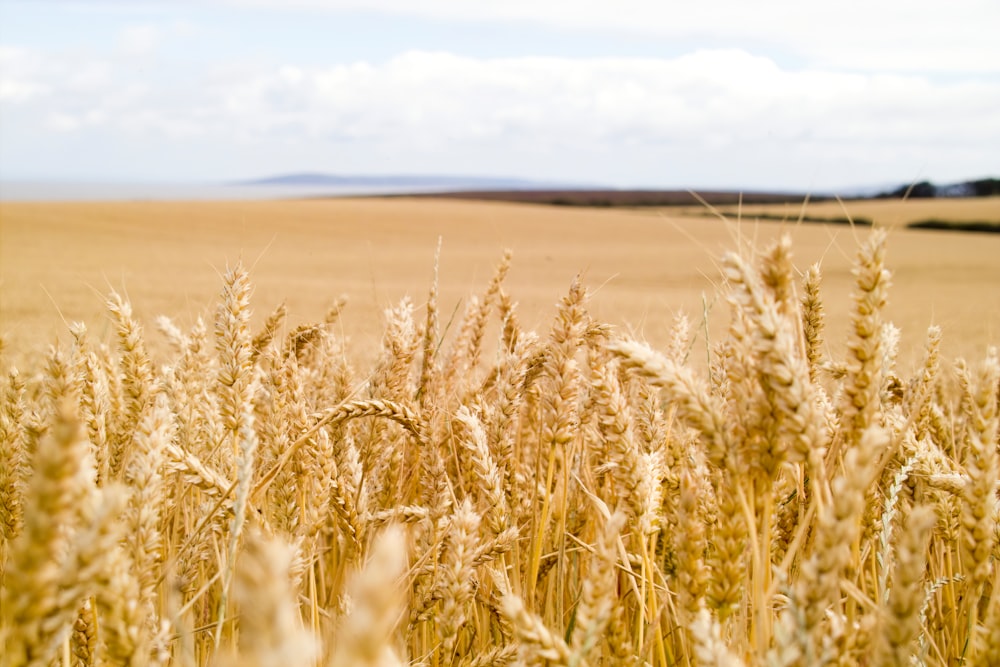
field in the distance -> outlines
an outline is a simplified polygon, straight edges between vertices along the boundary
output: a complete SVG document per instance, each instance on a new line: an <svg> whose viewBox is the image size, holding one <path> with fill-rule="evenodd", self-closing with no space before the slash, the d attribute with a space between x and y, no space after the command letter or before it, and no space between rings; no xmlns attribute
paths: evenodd
<svg viewBox="0 0 1000 667"><path fill-rule="evenodd" d="M822 261L831 340L842 340L846 327L855 239L868 233L841 225L794 224L799 209L786 205L790 223L752 220L753 208L744 207L742 225L702 217L704 209L646 210L590 209L406 198L268 202L0 203L0 327L8 354L37 353L68 332L64 322L83 321L94 335L106 336L111 329L102 302L111 287L127 295L149 330L156 315L167 314L184 328L199 314L211 314L225 266L241 257L251 267L256 322L282 301L288 304L292 324L317 320L339 295L348 297L342 325L356 352L372 353L378 345L382 310L408 294L419 307L426 300L439 236L443 241L440 269L442 319L485 285L505 247L515 254L506 289L519 304L527 328L544 327L575 274L582 271L585 284L596 292L590 307L598 319L629 327L655 344L663 343L675 314L685 311L695 324L701 321L704 296L716 331L726 323L726 306L714 302L715 259L751 238L759 245L787 231L792 235L797 266ZM894 273L887 316L903 330L902 357L917 358L928 324L943 327L945 354L981 357L985 346L1000 340L1000 236L909 231L896 228L889 241L888 264ZM964 201L848 203L850 214L867 217L875 206L880 219L891 225L926 213L917 206L962 206ZM842 213L839 204L809 204L809 214ZM956 208L933 215L984 217Z"/></svg>
<svg viewBox="0 0 1000 667"><path fill-rule="evenodd" d="M802 219L847 221L851 220L895 228L933 220L944 224L985 223L1000 226L1000 197L981 197L977 198L950 198L916 199L905 201L878 199L840 202L831 200L817 201L737 205L725 205L717 207L718 212L734 218L740 216L750 220L757 218L793 221ZM670 210L687 214L702 215L706 213L704 207L686 206Z"/></svg>

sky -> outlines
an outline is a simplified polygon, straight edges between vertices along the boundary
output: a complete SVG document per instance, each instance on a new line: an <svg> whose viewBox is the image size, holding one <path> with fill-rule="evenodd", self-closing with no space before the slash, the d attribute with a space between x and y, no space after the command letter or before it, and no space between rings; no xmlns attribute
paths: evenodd
<svg viewBox="0 0 1000 667"><path fill-rule="evenodd" d="M0 180L61 180L123 182L220 182L292 172L498 176L600 186L814 191L930 180L943 183L1000 174L1000 4L995 0L920 1L674 0L109 0L0 0Z"/></svg>

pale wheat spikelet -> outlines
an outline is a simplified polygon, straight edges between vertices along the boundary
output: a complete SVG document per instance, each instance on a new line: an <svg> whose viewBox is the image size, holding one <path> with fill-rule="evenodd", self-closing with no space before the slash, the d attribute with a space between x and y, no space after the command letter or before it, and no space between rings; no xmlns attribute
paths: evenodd
<svg viewBox="0 0 1000 667"><path fill-rule="evenodd" d="M745 516L742 511L738 495L738 478L728 471L717 471L718 478L715 484L718 515L709 537L709 547L707 564L711 572L706 593L706 603L710 610L714 610L720 621L724 621L736 612L743 596L747 558L746 552L748 532Z"/></svg>
<svg viewBox="0 0 1000 667"><path fill-rule="evenodd" d="M254 418L255 429L259 438L258 466L262 469L270 468L287 449L295 433L306 425L307 416L292 413L291 405L300 403L295 394L301 392L297 380L296 368L298 363L294 354L280 353L273 349L265 352L258 361L260 372ZM297 531L300 515L300 482L302 475L303 452L308 449L311 439L307 439L277 477L276 483L271 486L267 499L260 502L267 519L277 530L286 535L294 535Z"/></svg>
<svg viewBox="0 0 1000 667"><path fill-rule="evenodd" d="M410 499L430 509L431 519L437 529L451 509L454 493L443 453L439 444L440 440L436 439L420 447L420 459L417 465L413 465L412 474L414 478L405 485L411 489Z"/></svg>
<svg viewBox="0 0 1000 667"><path fill-rule="evenodd" d="M517 420L520 409L524 402L524 389L528 359L537 342L537 336L520 334L515 338L511 348L505 348L497 370L494 386L497 397L492 409L487 411L489 418L486 425L490 450L495 453L495 459L503 474L503 489L506 499L512 499L514 495L516 459L514 451Z"/></svg>
<svg viewBox="0 0 1000 667"><path fill-rule="evenodd" d="M879 521L878 541L879 545L876 555L876 562L879 568L878 591L883 601L887 599L888 581L891 568L891 550L895 545L892 537L896 527L897 517L900 511L900 502L904 489L916 462L916 458L912 457L907 459L893 477L886 492L884 504ZM865 512L874 513L873 507L876 503L872 502ZM907 509L905 499L902 510L905 514Z"/></svg>
<svg viewBox="0 0 1000 667"><path fill-rule="evenodd" d="M672 467L678 459L674 446L676 439L670 437L668 423L665 417L666 406L661 406L657 390L646 379L626 372L623 382L627 389L634 407L634 432L644 452L663 451L664 462L668 469Z"/></svg>
<svg viewBox="0 0 1000 667"><path fill-rule="evenodd" d="M479 539L478 535L481 518L475 511L467 498L455 511L447 537L447 543L441 558L442 576L441 604L438 622L442 648L441 655L445 662L454 662L462 627L468 620L466 611L472 600L475 582L475 574L473 563Z"/></svg>
<svg viewBox="0 0 1000 667"><path fill-rule="evenodd" d="M175 353L181 353L190 343L188 336L168 317L165 315L159 315L154 320L156 327L167 339Z"/></svg>
<svg viewBox="0 0 1000 667"><path fill-rule="evenodd" d="M329 499L332 516L336 517L338 526L348 540L348 550L349 557L360 550L366 527L358 511L358 499L356 482L349 473L348 466L338 466L336 461L330 459L333 465L329 482ZM345 448L348 453L357 451L352 444ZM346 452L341 460L346 461L347 457ZM340 443L340 447L344 448L344 443Z"/></svg>
<svg viewBox="0 0 1000 667"><path fill-rule="evenodd" d="M805 615L797 604L795 596L786 593L780 596L786 604L778 614L773 630L774 641L773 645L767 652L767 665L774 667L805 667L819 663L809 636L809 628Z"/></svg>
<svg viewBox="0 0 1000 667"><path fill-rule="evenodd" d="M311 406L331 405L348 400L358 388L354 378L354 371L343 340L338 337L331 331L333 325L326 325L321 331L314 347L314 352L308 372L303 377L306 403ZM330 429L332 434L336 429Z"/></svg>
<svg viewBox="0 0 1000 667"><path fill-rule="evenodd" d="M414 437L422 450L432 449L427 439L427 423L409 407L395 402L373 399L369 400L346 401L332 408L310 415L311 425L303 431L297 439L290 444L271 468L260 476L253 488L250 498L252 502L258 502L261 496L296 454L299 448L305 446L318 430L328 426L332 427L345 422L365 417L375 416L389 419L399 424Z"/></svg>
<svg viewBox="0 0 1000 667"><path fill-rule="evenodd" d="M52 346L46 359L46 366L43 381L43 390L48 403L49 416L59 411L59 404L66 401L75 405L79 403L82 381L76 365L70 363L66 358L65 352L59 347Z"/></svg>
<svg viewBox="0 0 1000 667"><path fill-rule="evenodd" d="M599 643L609 623L618 597L617 586L618 574L616 569L617 561L617 549L621 531L625 524L626 516L621 512L617 512L605 519L597 540L587 573L583 580L582 593L576 612L576 624L571 639L571 646L575 660L583 662Z"/></svg>
<svg viewBox="0 0 1000 667"><path fill-rule="evenodd" d="M225 618L228 592L238 548L247 517L249 498L254 470L254 464L258 443L256 434L252 426L252 419L241 428L237 462L237 478L233 508L233 515L229 528L228 544L223 577L223 586L219 604L219 629L221 632L221 621Z"/></svg>
<svg viewBox="0 0 1000 667"><path fill-rule="evenodd" d="M239 655L231 664L252 667L285 667L291 665L309 665L318 656L318 644L315 637L303 626L290 573L293 561L292 549L278 540L268 539L252 531L247 534L236 573L233 590L233 598L239 610Z"/></svg>
<svg viewBox="0 0 1000 667"><path fill-rule="evenodd" d="M251 357L251 364L255 363L258 358L261 354L272 342L281 328L287 316L287 307L283 301L266 319L262 329L253 337L251 345L252 350Z"/></svg>
<svg viewBox="0 0 1000 667"><path fill-rule="evenodd" d="M11 369L3 388L3 400L0 404L0 461L5 462L0 468L0 539L0 546L6 546L20 534L22 525L22 508L25 480L27 473L27 455L24 428L24 383L16 369ZM2 575L5 561L4 550L0 548L0 575Z"/></svg>
<svg viewBox="0 0 1000 667"><path fill-rule="evenodd" d="M164 445L164 450L167 457L167 470L180 476L186 484L196 487L209 496L214 497L225 497L229 494L231 484L218 472L203 462L194 454L186 451L176 444L168 441Z"/></svg>
<svg viewBox="0 0 1000 667"><path fill-rule="evenodd" d="M914 420L915 436L917 440L924 438L929 429L929 415L932 404L931 400L940 372L940 348L942 336L940 326L930 326L927 332L924 361L918 376L912 381L908 396L906 413Z"/></svg>
<svg viewBox="0 0 1000 667"><path fill-rule="evenodd" d="M479 652L465 656L459 664L459 667L505 667L513 663L517 656L517 647L511 644L507 644L494 647L484 652Z"/></svg>
<svg viewBox="0 0 1000 667"><path fill-rule="evenodd" d="M125 536L127 525L120 519L129 497L124 487L115 484L100 490L87 502L85 522L76 534L61 569L60 581L56 596L58 603L47 621L54 627L73 627L73 635L79 634L78 623L81 619L81 609L86 606L84 618L89 619L88 626L82 630L91 660L95 659L96 634L100 626L94 617L96 610L90 604L91 598L108 581L110 569L113 565L110 555Z"/></svg>
<svg viewBox="0 0 1000 667"><path fill-rule="evenodd" d="M118 545L107 551L107 579L96 589L95 598L99 616L99 627L103 645L105 663L135 667L145 667L149 663L152 650L152 639L148 633L147 619L142 612L145 608L140 598L140 584L132 569L132 560L128 553Z"/></svg>
<svg viewBox="0 0 1000 667"><path fill-rule="evenodd" d="M758 454L758 460L750 463L760 466L769 479L773 479L780 464L786 460L798 463L816 459L816 452L824 447L822 420L818 412L807 362L799 356L797 349L797 323L783 313L778 303L759 284L749 266L738 255L728 254L724 262L727 279L734 288L731 297L750 321L752 332L748 341L752 348L756 362L753 366L767 406L767 420L775 419L777 429L773 435L767 434L768 441Z"/></svg>
<svg viewBox="0 0 1000 667"><path fill-rule="evenodd" d="M408 298L404 298L399 305L386 311L386 327L383 336L383 348L382 357L369 384L369 393L372 398L408 403L416 391L411 376L411 366L418 350L419 342L413 319L413 306ZM397 500L406 444L399 428L382 420L374 420L364 426L366 433L358 439L366 478L366 492L381 506L390 506Z"/></svg>
<svg viewBox="0 0 1000 667"><path fill-rule="evenodd" d="M336 456L334 443L328 430L322 430L317 433L312 450L311 467L303 480L304 490L305 535L311 539L319 539L318 533L326 532L326 528L331 527L333 518L329 513L333 488L333 480L337 472ZM313 551L320 546L315 544L313 549L306 549L306 551Z"/></svg>
<svg viewBox="0 0 1000 667"><path fill-rule="evenodd" d="M510 551L514 546L519 538L520 532L519 528L512 527L506 529L501 533L486 541L481 543L476 550L472 561L474 567L489 563L499 558Z"/></svg>
<svg viewBox="0 0 1000 667"><path fill-rule="evenodd" d="M122 384L125 396L125 413L114 439L114 448L111 458L111 478L118 478L123 470L125 452L130 444L131 436L146 410L151 403L156 384L151 363L147 353L142 327L133 317L131 304L114 291L108 296L107 307L115 315L122 377Z"/></svg>
<svg viewBox="0 0 1000 667"><path fill-rule="evenodd" d="M120 435L126 428L124 424L127 417L126 396L121 369L121 362L109 345L101 343L93 350L97 360L101 373L107 382L107 395L109 411L106 420L108 443L108 451L105 455L107 468L106 473L102 475L102 479L116 479L121 470L126 443Z"/></svg>
<svg viewBox="0 0 1000 667"><path fill-rule="evenodd" d="M707 545L705 525L699 509L700 482L694 471L686 468L682 471L678 515L678 530L674 536L674 549L677 559L677 569L676 573L679 607L683 610L685 623L694 617L703 605L710 578L710 574L705 564L704 556Z"/></svg>
<svg viewBox="0 0 1000 667"><path fill-rule="evenodd" d="M91 599L86 599L80 609L75 623L74 621L71 649L73 659L72 663L73 667L93 667L97 658L97 617L95 608Z"/></svg>
<svg viewBox="0 0 1000 667"><path fill-rule="evenodd" d="M881 406L880 398L882 353L881 349L882 310L885 304L890 275L885 266L885 230L877 229L860 249L854 272L856 284L851 332L848 345L847 376L843 384L842 427L842 439L836 443L837 449L831 449L829 461L837 460L840 447L850 447L859 442L863 433L870 427L880 424Z"/></svg>
<svg viewBox="0 0 1000 667"><path fill-rule="evenodd" d="M510 267L512 252L508 249L504 253L486 290L481 299L474 297L470 299L465 314L446 373L446 378L455 378L457 373L461 374L458 380L460 386L467 382L470 375L477 368L482 351L482 344L488 317Z"/></svg>
<svg viewBox="0 0 1000 667"><path fill-rule="evenodd" d="M991 667L1000 664L1000 584L995 583L986 611L983 624L979 629L978 635L975 639L977 643L973 655L975 667Z"/></svg>
<svg viewBox="0 0 1000 667"><path fill-rule="evenodd" d="M198 317L187 336L188 343L171 368L174 381L165 383L177 426L178 440L186 451L204 460L206 464L216 466L226 458L224 425L219 417L219 402L214 383L218 360L208 342L208 329L203 318Z"/></svg>
<svg viewBox="0 0 1000 667"><path fill-rule="evenodd" d="M878 664L895 667L906 667L910 665L914 656L915 641L921 630L920 612L924 599L927 559L927 547L936 518L934 510L931 506L919 506L911 511L899 536L887 604L882 611L882 628L878 636L876 652Z"/></svg>
<svg viewBox="0 0 1000 667"><path fill-rule="evenodd" d="M612 341L608 346L609 350L622 358L625 367L636 371L655 385L664 389L668 401L676 406L680 417L699 432L705 441L706 453L710 462L717 467L725 467L730 448L728 444L726 419L720 403L691 369L681 365L652 350L648 345L635 341Z"/></svg>
<svg viewBox="0 0 1000 667"><path fill-rule="evenodd" d="M685 363L690 347L692 335L690 321L686 314L682 312L675 316L670 332L670 335L665 352L666 356L677 364L681 364Z"/></svg>
<svg viewBox="0 0 1000 667"><path fill-rule="evenodd" d="M831 501L819 509L815 538L811 555L802 566L796 585L796 605L802 609L805 625L809 633L809 645L804 652L818 655L823 664L828 664L839 651L837 644L844 636L841 587L842 580L853 581L853 571L859 566L858 543L861 533L861 521L865 506L865 497L873 478L876 457L888 440L887 434L879 427L866 430L857 446L847 451L844 463L844 471L831 483Z"/></svg>
<svg viewBox="0 0 1000 667"><path fill-rule="evenodd" d="M77 527L79 510L87 503L94 486L94 472L84 431L73 406L63 401L57 405L53 422L35 451L31 465L31 474L25 494L23 531L12 544L3 590L3 624L11 632L6 640L5 659L12 665L46 665L53 658L60 642L71 630L71 617L65 625L59 623L61 607L59 592L62 581L61 570L72 533Z"/></svg>
<svg viewBox="0 0 1000 667"><path fill-rule="evenodd" d="M718 620L712 617L708 610L701 608L695 615L693 620L688 627L694 643L694 653L697 658L697 664L706 667L744 667L746 663L741 659L726 646L722 638Z"/></svg>
<svg viewBox="0 0 1000 667"><path fill-rule="evenodd" d="M412 302L408 297L404 297L397 306L386 309L385 314L386 324L382 339L382 355L369 383L369 394L371 398L396 401L408 401L415 393L410 374L411 366L417 352L419 341L414 321L414 308Z"/></svg>
<svg viewBox="0 0 1000 667"><path fill-rule="evenodd" d="M501 288L499 294L499 307L500 317L502 324L502 331L500 341L500 349L506 351L510 351L515 349L519 343L522 335L526 333L521 327L518 315L517 308L518 304L510 296L506 291Z"/></svg>
<svg viewBox="0 0 1000 667"><path fill-rule="evenodd" d="M477 479L476 494L485 510L484 515L491 531L496 535L501 533L508 527L510 514L507 499L504 491L502 474L488 446L486 433L480 420L467 407L462 406L456 414L456 418L465 428L469 436L461 441L471 455L472 465Z"/></svg>
<svg viewBox="0 0 1000 667"><path fill-rule="evenodd" d="M652 483L659 487L658 480L648 480L640 452L634 441L631 425L631 406L623 393L617 370L618 363L605 363L594 371L592 394L596 404L591 410L596 413L602 449L597 456L607 457L606 465L610 465L618 501L629 508L631 514L638 524L643 535L651 534L657 530L656 513L659 509L659 503L653 503L649 492Z"/></svg>
<svg viewBox="0 0 1000 667"><path fill-rule="evenodd" d="M881 400L884 406L893 406L901 403L904 391L901 380L896 373L896 366L898 359L901 330L890 322L885 322L882 327L880 337L881 358L880 363L881 367L880 374L882 379L881 388Z"/></svg>
<svg viewBox="0 0 1000 667"><path fill-rule="evenodd" d="M759 261L758 275L761 283L771 295L781 315L789 315L794 305L794 282L793 278L794 270L791 251L791 237L785 232L778 240L770 244L764 251Z"/></svg>
<svg viewBox="0 0 1000 667"><path fill-rule="evenodd" d="M541 660L554 667L560 666L567 667L572 664L572 653L562 638L548 629L540 618L526 609L521 598L515 594L507 592L501 600L501 612L512 626L519 645L519 659L527 664L534 664Z"/></svg>
<svg viewBox="0 0 1000 667"><path fill-rule="evenodd" d="M801 516L806 506L805 497L808 492L803 484L801 489L796 488L783 495L779 495L775 498L776 502L771 540L771 562L780 563L784 560L792 544L800 524ZM720 489L719 494L724 496L724 491ZM724 501L720 498L720 505Z"/></svg>
<svg viewBox="0 0 1000 667"><path fill-rule="evenodd" d="M348 303L348 295L344 294L339 294L332 302L325 312L322 321L323 325L328 329L339 321L342 314Z"/></svg>
<svg viewBox="0 0 1000 667"><path fill-rule="evenodd" d="M577 277L572 284L568 295L561 300L557 317L550 334L550 352L544 361L544 373L552 382L552 395L547 399L549 417L544 421L542 442L549 446L562 446L572 440L578 419L576 411L576 402L579 395L579 370L574 356L578 347L582 342L584 322L584 304L588 295Z"/></svg>
<svg viewBox="0 0 1000 667"><path fill-rule="evenodd" d="M332 644L334 652L330 663L331 667L388 667L403 664L393 648L394 630L402 611L399 579L407 567L406 542L402 528L390 527L383 531L374 542L371 555L361 572L356 575L350 588L351 610L341 621Z"/></svg>
<svg viewBox="0 0 1000 667"><path fill-rule="evenodd" d="M125 478L133 492L129 509L129 534L127 540L135 568L135 574L140 586L140 598L144 607L143 613L152 632L159 626L155 601L156 591L165 546L161 528L168 499L164 481L165 459L164 451L166 444L172 440L174 433L172 420L165 396L161 394L155 397L152 407L143 418L133 440L134 444L130 460L125 473Z"/></svg>
<svg viewBox="0 0 1000 667"><path fill-rule="evenodd" d="M585 308L587 293L577 276L571 285L569 292L560 302L555 321L552 325L539 388L545 387L540 433L537 443L539 456L544 462L544 480L540 497L542 510L537 514L536 532L532 537L528 576L529 589L527 599L532 600L531 592L539 579L542 552L547 543L551 543L550 534L554 536L560 550L564 548L567 518L569 513L569 451L578 434L580 418L581 373L575 356L582 343L588 319ZM554 530L547 528L551 520L555 523ZM555 476L558 469L562 474Z"/></svg>
<svg viewBox="0 0 1000 667"><path fill-rule="evenodd" d="M806 272L803 284L803 295L801 300L802 328L805 345L806 359L808 363L810 380L815 382L823 365L823 349L824 311L820 292L822 276L819 264L813 264Z"/></svg>
<svg viewBox="0 0 1000 667"><path fill-rule="evenodd" d="M414 506L403 505L399 505L386 510L382 510L367 516L366 520L370 523L371 527L380 528L388 524L397 523L421 523L431 515L427 508L418 505Z"/></svg>
<svg viewBox="0 0 1000 667"><path fill-rule="evenodd" d="M279 356L284 357L291 356L304 363L308 363L312 356L325 330L325 325L317 323L309 323L300 325L292 330L285 336L283 344L280 350Z"/></svg>
<svg viewBox="0 0 1000 667"><path fill-rule="evenodd" d="M967 476L962 498L960 542L958 547L967 588L966 605L974 620L981 587L990 574L990 557L996 537L995 521L997 502L997 484L1000 477L1000 454L998 450L998 428L1000 421L998 410L998 386L1000 382L1000 362L995 349L991 349L987 358L983 363L975 383L971 386L968 401L964 464Z"/></svg>
<svg viewBox="0 0 1000 667"><path fill-rule="evenodd" d="M236 460L242 430L250 425L249 418L252 414L252 341L249 328L251 287L248 275L241 262L225 274L221 300L216 313L215 333L219 362L217 378L217 389L225 435L228 442L227 456L229 461Z"/></svg>
<svg viewBox="0 0 1000 667"><path fill-rule="evenodd" d="M420 404L423 409L432 404L431 393L436 389L432 385L440 379L437 355L437 347L439 343L439 325L438 306L440 258L443 239L439 236L434 258L433 276L426 306L426 318L423 331L421 364L417 390Z"/></svg>
<svg viewBox="0 0 1000 667"><path fill-rule="evenodd" d="M80 404L81 415L86 425L96 462L97 481L100 486L108 480L110 473L110 453L113 446L109 439L109 418L111 414L110 382L96 354L92 350L84 353L82 364L83 389Z"/></svg>

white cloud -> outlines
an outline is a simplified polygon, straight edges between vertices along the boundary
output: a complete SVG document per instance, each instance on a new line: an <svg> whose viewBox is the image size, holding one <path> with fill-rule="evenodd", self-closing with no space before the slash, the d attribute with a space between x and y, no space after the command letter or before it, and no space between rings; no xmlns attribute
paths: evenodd
<svg viewBox="0 0 1000 667"><path fill-rule="evenodd" d="M157 84L118 60L1 52L0 59L21 64L0 74L0 100L16 101L23 110L8 130L31 129L32 122L80 138L100 129L102 140L116 136L132 145L170 141L178 152L187 145L192 168L209 172L234 168L221 156L228 152L261 160L237 166L254 174L316 166L341 171L469 172L569 178L624 185L650 183L759 187L807 187L816 182L836 185L907 178L925 165L939 178L962 178L993 171L1000 142L1000 82L942 81L917 75L841 73L819 69L791 70L740 49L699 50L673 59L604 58L594 59L538 58L478 59L446 53L410 51L381 64L357 62L324 66L286 65L263 70L249 65L211 68Z"/></svg>
<svg viewBox="0 0 1000 667"><path fill-rule="evenodd" d="M682 3L659 0L545 0L423 0L417 3L410 0L219 0L227 4L321 11L370 11L430 18L443 21L510 22L531 23L558 29L626 33L670 39L701 39L755 46L755 50L787 52L807 60L810 65L866 71L1000 72L1000 43L995 34L1000 21L1000 4L992 0L957 0L947 3L922 3L911 0L881 0L875 3L859 0L819 3L796 0L771 0L749 3L744 0L710 0Z"/></svg>
<svg viewBox="0 0 1000 667"><path fill-rule="evenodd" d="M120 33L118 39L118 49L124 54L130 56L137 56L148 55L155 50L159 40L159 31L156 26L145 24L127 26Z"/></svg>
<svg viewBox="0 0 1000 667"><path fill-rule="evenodd" d="M977 83L937 84L921 77L781 70L773 61L737 50L705 50L672 59L594 59L522 58L479 60L445 53L407 52L379 67L361 63L327 68L280 70L223 88L219 93L237 125L248 124L262 130L273 124L298 124L303 132L318 136L331 133L360 138L408 142L415 136L436 138L439 143L493 136L561 144L608 142L633 135L644 141L702 142L715 135L751 136L758 135L876 138L902 132L910 125L920 126L920 138L946 132L949 136L981 131L982 124L962 122L962 129L947 126L966 115L986 122L990 104L1000 104L1000 86Z"/></svg>
<svg viewBox="0 0 1000 667"><path fill-rule="evenodd" d="M48 92L50 87L38 80L37 72L41 58L28 50L11 47L0 46L0 103L8 104L21 104Z"/></svg>

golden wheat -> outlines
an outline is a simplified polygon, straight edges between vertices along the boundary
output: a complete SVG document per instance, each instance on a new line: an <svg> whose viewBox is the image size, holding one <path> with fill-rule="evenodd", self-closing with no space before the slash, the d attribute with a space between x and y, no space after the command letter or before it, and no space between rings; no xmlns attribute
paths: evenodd
<svg viewBox="0 0 1000 667"><path fill-rule="evenodd" d="M422 325L409 298L386 310L381 351L370 370L359 372L336 323L342 301L321 322L287 329L285 305L275 308L259 332L250 331L251 281L241 264L226 273L215 319L213 349L203 320L184 332L163 317L157 323L173 355L154 362L130 303L114 292L107 300L117 336L105 345L74 324L70 349L54 349L37 368L7 369L0 407L0 665L630 665L996 665L1000 655L1000 409L1000 362L993 348L978 362L941 362L939 329L928 331L924 363L909 374L896 366L901 333L883 318L890 285L885 234L876 230L858 251L853 312L844 359L827 349L818 264L798 277L787 238L755 254L729 254L721 262L732 323L724 340L703 341L711 358L704 373L686 363L694 341L688 318L680 316L662 353L591 318L582 281L572 283L547 334L524 331L503 282L512 258L506 252L481 297L471 299L454 332L441 333L437 257Z"/></svg>

